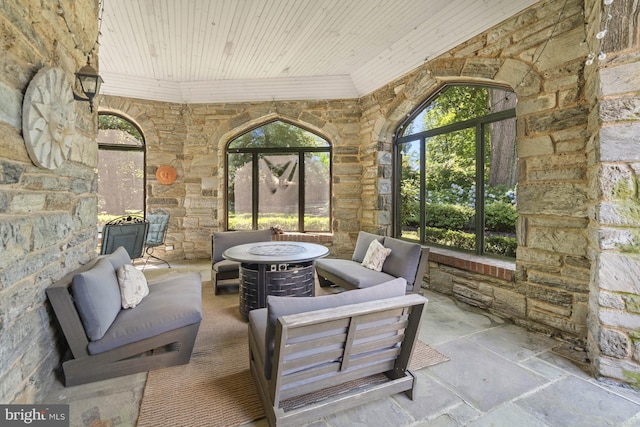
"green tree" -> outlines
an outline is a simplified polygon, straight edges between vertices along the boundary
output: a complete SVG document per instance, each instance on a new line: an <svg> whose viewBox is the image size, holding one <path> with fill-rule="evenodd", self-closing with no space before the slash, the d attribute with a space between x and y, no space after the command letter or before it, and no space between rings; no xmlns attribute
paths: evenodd
<svg viewBox="0 0 640 427"><path fill-rule="evenodd" d="M144 141L142 135L137 127L130 122L118 116L109 114L100 114L98 117L98 126L100 130L119 130L123 131L127 133L137 140L142 143Z"/></svg>
<svg viewBox="0 0 640 427"><path fill-rule="evenodd" d="M427 140L426 153L426 184L427 190L441 190L449 187L454 183L462 187L467 188L475 182L475 153L476 147L475 128L472 127L452 132L443 133ZM424 116L425 127L429 129L435 129L481 116L486 115L488 111L488 96L486 88L469 86L449 86L437 96L428 108Z"/></svg>

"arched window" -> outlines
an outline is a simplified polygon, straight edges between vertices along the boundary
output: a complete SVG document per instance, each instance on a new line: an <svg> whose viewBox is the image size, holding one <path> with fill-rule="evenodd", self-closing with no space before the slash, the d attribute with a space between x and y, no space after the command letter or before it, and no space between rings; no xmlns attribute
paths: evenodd
<svg viewBox="0 0 640 427"><path fill-rule="evenodd" d="M309 232L327 232L331 231L330 211L331 147L329 142L313 133L288 123L280 121L273 121L251 130L230 141L227 148L227 229L234 230L263 229L278 227L286 231Z"/></svg>
<svg viewBox="0 0 640 427"><path fill-rule="evenodd" d="M132 214L144 215L144 186L145 178L144 139L141 131L135 124L119 116L110 114L100 114L98 118L98 194L98 225L101 226L112 219L120 216Z"/></svg>
<svg viewBox="0 0 640 427"><path fill-rule="evenodd" d="M427 244L471 251L479 255L490 254L514 258L517 244L515 232L517 218L515 193L516 185L516 121L515 116L516 94L503 88L479 86L447 85L414 112L395 134L395 194L400 203L396 204L395 219L395 232L397 236Z"/></svg>

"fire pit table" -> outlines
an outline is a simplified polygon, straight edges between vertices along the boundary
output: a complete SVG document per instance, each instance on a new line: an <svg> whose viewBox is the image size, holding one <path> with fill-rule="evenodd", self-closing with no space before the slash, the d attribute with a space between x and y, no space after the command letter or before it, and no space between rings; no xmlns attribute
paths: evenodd
<svg viewBox="0 0 640 427"><path fill-rule="evenodd" d="M241 263L239 277L240 311L246 318L250 310L266 307L266 295L289 296L315 296L314 269L313 260L327 256L329 250L324 246L312 243L298 242L273 241L239 245L227 249L223 254L224 258Z"/></svg>

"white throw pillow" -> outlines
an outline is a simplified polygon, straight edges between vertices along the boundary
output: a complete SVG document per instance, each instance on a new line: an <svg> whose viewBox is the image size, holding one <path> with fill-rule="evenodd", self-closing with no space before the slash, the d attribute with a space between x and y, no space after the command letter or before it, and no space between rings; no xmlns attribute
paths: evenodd
<svg viewBox="0 0 640 427"><path fill-rule="evenodd" d="M149 292L148 284L146 278L142 272L134 267L133 265L126 264L121 266L117 270L117 276L120 289L122 307L125 309L136 307Z"/></svg>
<svg viewBox="0 0 640 427"><path fill-rule="evenodd" d="M370 244L368 248L362 263L363 266L372 270L381 271L385 260L390 253L391 253L391 249L384 247L378 240L373 240Z"/></svg>

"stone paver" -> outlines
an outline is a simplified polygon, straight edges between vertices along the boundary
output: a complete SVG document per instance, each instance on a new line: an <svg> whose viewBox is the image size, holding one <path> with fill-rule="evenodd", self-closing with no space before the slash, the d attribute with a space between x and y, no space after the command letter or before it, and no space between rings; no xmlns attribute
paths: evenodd
<svg viewBox="0 0 640 427"><path fill-rule="evenodd" d="M640 406L589 382L570 376L559 381L552 383L547 387L516 401L515 404L551 425L558 426L578 425L584 427L616 426L640 413Z"/></svg>
<svg viewBox="0 0 640 427"><path fill-rule="evenodd" d="M545 383L545 378L531 371L500 357L476 344L463 339L449 342L437 347L437 350L450 357L455 354L450 361L429 368L430 372L442 382L454 389L468 402L473 406L484 412L509 401L527 392L533 391Z"/></svg>

